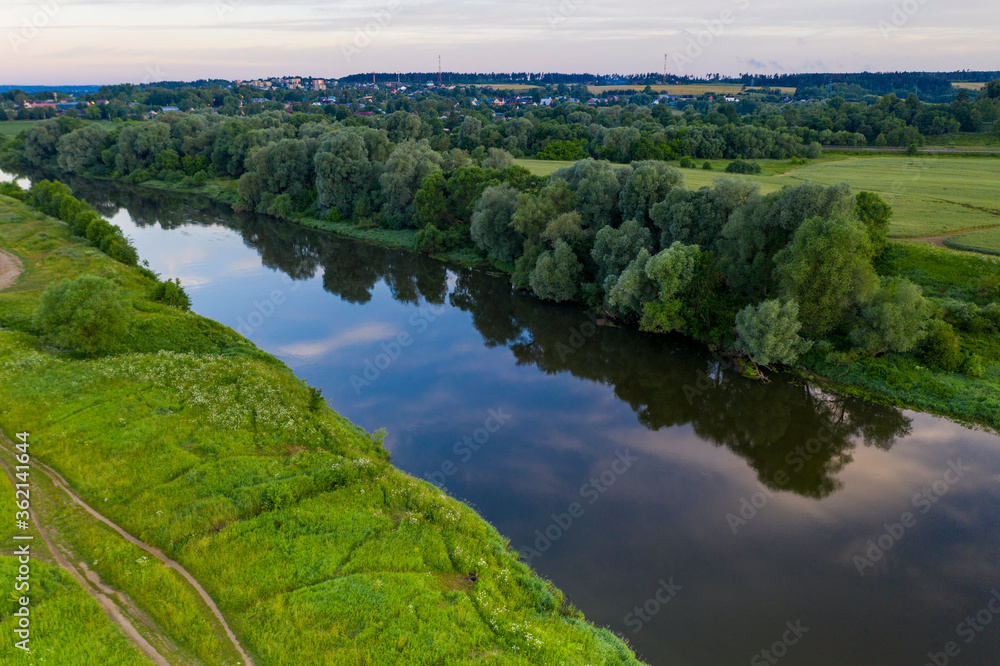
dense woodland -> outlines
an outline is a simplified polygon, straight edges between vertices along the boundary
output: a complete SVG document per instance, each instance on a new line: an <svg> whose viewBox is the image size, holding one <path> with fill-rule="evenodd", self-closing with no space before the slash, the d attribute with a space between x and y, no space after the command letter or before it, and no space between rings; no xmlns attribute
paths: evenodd
<svg viewBox="0 0 1000 666"><path fill-rule="evenodd" d="M162 113L153 122L102 124L66 117L40 122L0 147L0 165L10 169L52 170L62 174L123 179L137 183L156 180L187 188L235 181L236 207L290 220L309 218L351 223L363 228L415 229L418 247L429 253L477 253L510 272L514 286L555 302L582 302L654 333L675 332L742 353L760 365L793 364L807 351L844 364L865 355L920 352L934 368L982 372L982 361L962 351L954 329L907 279L881 277L875 267L885 248L891 209L874 194L808 183L765 196L752 183L730 179L693 192L682 187L683 173L662 160L679 157L809 158L819 153L815 139L844 134L918 137L922 122L992 122L1000 106L1000 82L995 82L979 97L936 106L888 95L872 106L835 100L810 108L789 107L769 113L741 115L736 105L724 105L704 114L637 107L534 109L518 118L495 119L489 114L448 112L443 118L426 105L418 115L402 108L380 116L272 111L236 118L213 113ZM77 210L64 193L44 188L32 194L38 204L129 261L133 255L85 209ZM514 164L514 156L538 155L581 160L545 179ZM973 313L988 326L1000 326L1000 307Z"/></svg>

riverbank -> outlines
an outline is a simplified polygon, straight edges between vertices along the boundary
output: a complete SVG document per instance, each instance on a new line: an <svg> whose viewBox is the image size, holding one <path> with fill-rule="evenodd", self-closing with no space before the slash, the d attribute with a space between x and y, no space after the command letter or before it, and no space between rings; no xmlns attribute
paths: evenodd
<svg viewBox="0 0 1000 666"><path fill-rule="evenodd" d="M257 663L500 663L638 663L626 645L607 631L590 626L552 585L536 577L496 531L468 507L392 467L378 435L366 434L336 414L286 366L217 322L149 300L154 282L140 270L119 264L73 237L66 226L10 198L0 197L0 246L22 258L26 272L0 296L0 427L6 432L31 432L32 455L58 472L78 496L128 533L181 564L206 590ZM185 651L201 657L217 631L203 631L204 645L189 634L207 617L204 605L163 565L132 555L118 537L99 527L84 535L83 523L63 518L59 530L75 543L87 568L114 587L127 587L133 603ZM131 302L131 325L109 357L76 358L41 344L30 318L44 289L56 279L95 274L112 280ZM64 646L89 632L88 625L69 620ZM176 602L164 602L163 589L171 590Z"/></svg>
<svg viewBox="0 0 1000 666"><path fill-rule="evenodd" d="M997 329L1000 324L974 312L1000 299L1000 263L996 258L894 241L890 241L890 250L878 267L880 275L906 278L918 284L935 306L956 312L947 319L954 327L964 353L978 357L981 362L980 372L969 373L964 367L951 370L932 369L914 355L888 354L872 358L858 358L846 366L827 362L826 354L817 352L805 356L799 363L806 371L792 369L788 371L835 391L869 400L944 416L963 424L1000 430L1000 366L994 359L1000 358L1000 339ZM363 230L348 224L303 219L295 223L391 247L415 251L414 231ZM446 261L469 264L468 258L443 255L434 257ZM177 190L167 184L154 182L143 184L159 190ZM189 190L193 194L202 194L223 202L232 203L207 191Z"/></svg>

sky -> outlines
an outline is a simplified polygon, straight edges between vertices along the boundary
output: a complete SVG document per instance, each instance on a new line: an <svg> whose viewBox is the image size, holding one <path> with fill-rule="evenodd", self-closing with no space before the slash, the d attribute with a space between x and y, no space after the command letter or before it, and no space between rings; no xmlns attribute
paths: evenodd
<svg viewBox="0 0 1000 666"><path fill-rule="evenodd" d="M715 0L681 3L668 0L376 0L266 2L262 0L139 0L0 0L0 84L75 85L209 78L234 79L295 75L334 78L357 72L436 71L440 55L444 71L637 73L663 71L665 54L668 72L679 75L916 70L1000 70L1000 3L992 0Z"/></svg>

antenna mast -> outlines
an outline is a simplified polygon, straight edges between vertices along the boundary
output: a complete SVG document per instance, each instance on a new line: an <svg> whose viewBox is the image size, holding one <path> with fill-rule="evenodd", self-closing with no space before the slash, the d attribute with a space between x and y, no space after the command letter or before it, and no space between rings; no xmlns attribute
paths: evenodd
<svg viewBox="0 0 1000 666"><path fill-rule="evenodd" d="M668 54L664 54L664 59L663 80L663 84L667 84L667 76L668 58Z"/></svg>
<svg viewBox="0 0 1000 666"><path fill-rule="evenodd" d="M442 66L441 55L439 55L439 63L438 82L439 87L442 83Z"/></svg>

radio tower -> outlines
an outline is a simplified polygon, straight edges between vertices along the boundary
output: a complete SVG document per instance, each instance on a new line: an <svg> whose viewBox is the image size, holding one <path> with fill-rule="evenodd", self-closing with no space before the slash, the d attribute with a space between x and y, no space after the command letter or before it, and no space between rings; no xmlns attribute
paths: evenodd
<svg viewBox="0 0 1000 666"><path fill-rule="evenodd" d="M664 84L668 83L667 82L667 76L668 58L668 54L665 54L664 57L663 83Z"/></svg>
<svg viewBox="0 0 1000 666"><path fill-rule="evenodd" d="M438 82L438 86L442 85L442 70L441 57L439 54L439 63Z"/></svg>

